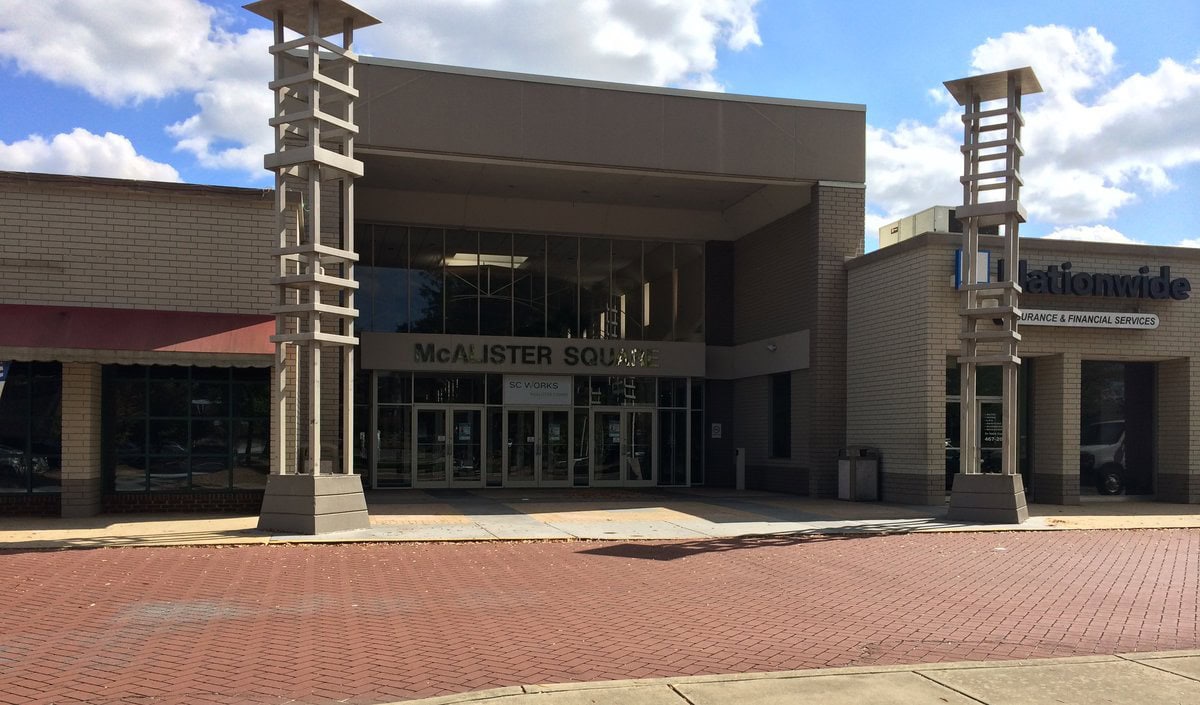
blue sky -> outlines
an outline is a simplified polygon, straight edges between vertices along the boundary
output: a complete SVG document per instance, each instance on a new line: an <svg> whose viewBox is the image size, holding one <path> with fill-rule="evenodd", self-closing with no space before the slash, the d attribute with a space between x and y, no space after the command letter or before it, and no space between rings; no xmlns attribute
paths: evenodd
<svg viewBox="0 0 1200 705"><path fill-rule="evenodd" d="M357 4L385 22L359 34L360 52L394 58L740 93L866 104L868 125L868 247L879 224L935 204L955 205L958 199L957 108L949 102L940 82L979 72L1032 63L1047 91L1027 100L1026 235L1200 246L1200 65L1200 3L1164 1L1143 4L1060 1L991 3L747 0L359 0ZM0 0L0 87L6 99L0 122L0 169L45 171L249 186L270 186L260 155L268 148L266 24L233 2L190 0Z"/></svg>

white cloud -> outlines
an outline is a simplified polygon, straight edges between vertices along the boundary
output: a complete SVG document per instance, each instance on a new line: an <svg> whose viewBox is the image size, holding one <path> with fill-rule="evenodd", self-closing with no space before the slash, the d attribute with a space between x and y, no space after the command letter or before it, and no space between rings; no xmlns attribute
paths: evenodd
<svg viewBox="0 0 1200 705"><path fill-rule="evenodd" d="M59 84L77 88L110 105L124 106L180 94L192 94L197 112L167 127L179 151L192 154L202 167L240 170L263 179L262 155L273 149L270 128L271 97L266 85L271 76L270 31L255 29L240 33L229 30L229 15L197 0L38 0L0 0L0 61ZM396 58L637 83L720 90L715 74L718 49L740 50L760 43L754 10L757 0L609 0L505 0L363 0L362 7L383 20L383 24L360 33L357 50Z"/></svg>
<svg viewBox="0 0 1200 705"><path fill-rule="evenodd" d="M214 47L208 67L209 75L193 96L199 112L166 128L168 133L177 140L177 149L193 154L202 166L208 168L241 170L254 177L265 178L269 175L263 168L263 155L274 150L272 131L267 122L272 113L272 98L267 86L272 74L272 62L266 48L271 44L271 32L255 29L239 35L221 34L219 50Z"/></svg>
<svg viewBox="0 0 1200 705"><path fill-rule="evenodd" d="M123 106L180 94L193 94L197 113L167 128L180 150L192 153L203 167L239 169L263 179L262 155L272 149L268 120L271 102L267 84L271 74L271 59L267 52L271 33L260 29L239 33L225 30L226 15L198 0L104 0L44 0L33 4L19 0L0 0L0 60L10 60L21 70L66 86L75 87L110 105Z"/></svg>
<svg viewBox="0 0 1200 705"><path fill-rule="evenodd" d="M139 0L43 0L31 3L24 0L0 0L0 57L14 61L21 71L32 73L62 85L77 87L108 103L116 105L162 97L199 86L207 76L202 63L207 59L211 42L210 29L216 11L196 0L178 0L147 2Z"/></svg>
<svg viewBox="0 0 1200 705"><path fill-rule="evenodd" d="M365 49L393 58L654 85L674 85L711 90L722 88L714 76L719 47L739 51L761 42L753 9L758 0L588 0L577 2L546 0L362 0L362 7L384 22L363 35Z"/></svg>
<svg viewBox="0 0 1200 705"><path fill-rule="evenodd" d="M1057 229L1045 236L1045 239L1081 241L1087 242L1121 244L1146 244L1141 241L1133 239L1110 227L1102 225L1081 225Z"/></svg>
<svg viewBox="0 0 1200 705"><path fill-rule="evenodd" d="M1185 64L1165 57L1151 74L1120 75L1116 47L1093 28L1078 30L1053 25L1034 27L989 39L972 52L971 73L983 73L1031 65L1046 93L1025 97L1026 126L1022 136L1027 155L1022 164L1026 186L1021 196L1032 220L1065 227L1113 218L1121 208L1173 188L1171 170L1200 162L1200 60ZM892 219L937 203L961 203L957 179L962 169L958 149L961 138L958 116L962 108L956 106L944 112L935 125L908 121L890 130L868 129L868 192L871 210Z"/></svg>
<svg viewBox="0 0 1200 705"><path fill-rule="evenodd" d="M110 132L100 136L81 128L77 128L71 132L56 135L49 140L37 135L9 144L0 141L0 169L5 170L96 176L155 181L180 181L179 173L171 166L139 155L128 138Z"/></svg>
<svg viewBox="0 0 1200 705"><path fill-rule="evenodd" d="M1196 248L1200 248L1200 238L1193 238L1189 239L1185 239L1175 244L1174 246L1183 247Z"/></svg>

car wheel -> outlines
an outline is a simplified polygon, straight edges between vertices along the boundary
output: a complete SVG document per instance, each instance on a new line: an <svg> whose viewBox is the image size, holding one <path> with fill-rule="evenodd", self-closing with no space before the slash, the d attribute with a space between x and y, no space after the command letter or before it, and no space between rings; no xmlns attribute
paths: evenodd
<svg viewBox="0 0 1200 705"><path fill-rule="evenodd" d="M1123 470L1118 466L1107 466L1099 470L1097 488L1099 493L1106 495L1117 495L1122 493L1124 488L1123 483Z"/></svg>

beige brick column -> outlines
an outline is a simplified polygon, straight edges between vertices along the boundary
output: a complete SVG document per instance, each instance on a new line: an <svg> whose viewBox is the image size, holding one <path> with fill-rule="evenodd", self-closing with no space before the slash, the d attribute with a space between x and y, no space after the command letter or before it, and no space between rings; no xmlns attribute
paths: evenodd
<svg viewBox="0 0 1200 705"><path fill-rule="evenodd" d="M1155 491L1157 501L1200 503L1200 425L1200 402L1197 398L1193 386L1200 378L1200 359L1196 358L1164 361L1157 365L1157 381L1155 419L1156 436L1155 443L1156 466Z"/></svg>
<svg viewBox="0 0 1200 705"><path fill-rule="evenodd" d="M1079 466L1081 376L1081 360L1077 355L1061 354L1028 359L1033 365L1033 391L1031 430L1031 458L1033 501L1040 503L1075 505L1080 503Z"/></svg>
<svg viewBox="0 0 1200 705"><path fill-rule="evenodd" d="M93 363L62 363L62 517L80 517L93 516L100 513L102 492L101 461L101 365Z"/></svg>

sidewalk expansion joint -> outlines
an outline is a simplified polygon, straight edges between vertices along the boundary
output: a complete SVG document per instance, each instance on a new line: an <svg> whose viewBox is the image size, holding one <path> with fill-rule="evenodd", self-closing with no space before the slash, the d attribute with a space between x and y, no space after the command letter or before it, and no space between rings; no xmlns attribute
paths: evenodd
<svg viewBox="0 0 1200 705"><path fill-rule="evenodd" d="M959 694L968 699L981 705L989 705L986 701L981 700L955 687L940 681L925 673L914 668L911 672L915 675L926 679L940 687L945 688Z"/></svg>
<svg viewBox="0 0 1200 705"><path fill-rule="evenodd" d="M1139 666L1147 667L1172 676L1180 677L1191 681L1200 683L1200 678L1159 667L1152 662L1157 661L1169 661L1171 657L1161 658L1151 658L1143 660L1129 658L1119 654L1115 654L1116 657L1135 664Z"/></svg>

